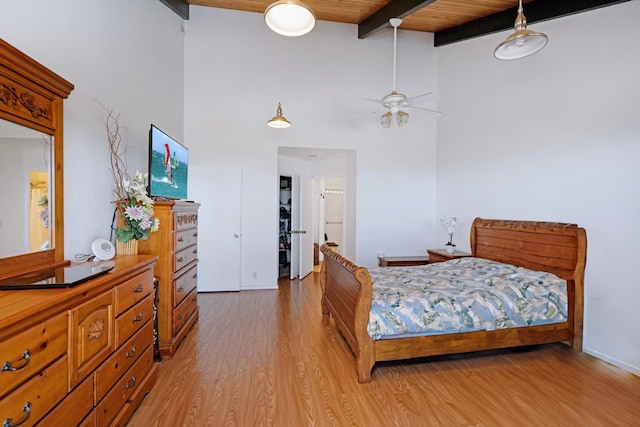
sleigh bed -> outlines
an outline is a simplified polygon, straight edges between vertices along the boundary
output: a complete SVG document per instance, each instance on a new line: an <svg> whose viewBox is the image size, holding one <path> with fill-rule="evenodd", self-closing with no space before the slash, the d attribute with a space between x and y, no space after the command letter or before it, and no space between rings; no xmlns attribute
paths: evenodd
<svg viewBox="0 0 640 427"><path fill-rule="evenodd" d="M548 272L566 281L566 311L563 321L515 327L491 328L466 332L448 332L414 336L380 336L373 339L370 335L370 318L374 290L369 270L356 265L325 245L320 248L325 257L321 269L322 303L323 316L331 316L355 356L358 379L360 383L370 382L374 364L379 361L387 361L557 342L565 342L577 350L582 350L583 298L583 286L586 257L586 231L574 224L507 220L493 220L476 218L472 224L470 236L472 257L481 259L475 263L481 264L493 261L539 272ZM454 268L454 261L415 268L440 269ZM376 270L375 277L379 277L380 272Z"/></svg>

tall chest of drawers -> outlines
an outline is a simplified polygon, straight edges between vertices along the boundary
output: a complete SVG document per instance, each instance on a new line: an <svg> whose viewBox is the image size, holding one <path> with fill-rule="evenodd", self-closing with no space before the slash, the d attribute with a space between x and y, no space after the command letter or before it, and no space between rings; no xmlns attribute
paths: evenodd
<svg viewBox="0 0 640 427"><path fill-rule="evenodd" d="M198 318L197 291L197 270L198 258L197 254L198 222L198 203L179 201L156 201L154 205L155 216L160 220L160 227L157 232L149 234L149 240L139 240L139 253L158 255L158 261L154 270L158 285L158 343L161 356L165 359L172 358L182 340L186 337Z"/></svg>

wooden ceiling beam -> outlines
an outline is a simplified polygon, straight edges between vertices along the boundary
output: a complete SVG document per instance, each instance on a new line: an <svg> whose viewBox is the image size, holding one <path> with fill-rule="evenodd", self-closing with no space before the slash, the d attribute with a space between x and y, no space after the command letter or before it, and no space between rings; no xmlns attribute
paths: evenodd
<svg viewBox="0 0 640 427"><path fill-rule="evenodd" d="M186 0L159 0L177 14L184 20L189 20L189 5Z"/></svg>
<svg viewBox="0 0 640 427"><path fill-rule="evenodd" d="M442 31L434 33L434 46L441 46L505 30L514 27L518 6L505 11ZM524 14L528 24L554 19L625 2L630 0L534 0L524 5Z"/></svg>
<svg viewBox="0 0 640 427"><path fill-rule="evenodd" d="M358 25L358 38L363 39L379 30L388 26L390 18L404 18L436 1L434 0L392 0Z"/></svg>

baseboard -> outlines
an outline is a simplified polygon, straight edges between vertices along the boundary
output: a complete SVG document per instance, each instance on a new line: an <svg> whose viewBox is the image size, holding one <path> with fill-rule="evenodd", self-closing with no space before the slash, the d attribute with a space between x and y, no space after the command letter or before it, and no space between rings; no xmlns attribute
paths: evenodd
<svg viewBox="0 0 640 427"><path fill-rule="evenodd" d="M583 348L583 352L591 355L608 363L620 368L637 376L640 376L640 367L634 366L597 351L590 348Z"/></svg>
<svg viewBox="0 0 640 427"><path fill-rule="evenodd" d="M241 291L246 290L276 290L278 289L277 284L275 285L241 285L240 288Z"/></svg>

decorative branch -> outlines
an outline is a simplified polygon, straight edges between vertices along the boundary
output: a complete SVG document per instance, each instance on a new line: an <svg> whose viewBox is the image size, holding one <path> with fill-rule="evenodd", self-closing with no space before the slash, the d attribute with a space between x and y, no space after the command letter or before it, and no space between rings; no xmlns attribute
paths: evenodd
<svg viewBox="0 0 640 427"><path fill-rule="evenodd" d="M125 182L129 182L130 178L127 172L126 155L126 149L121 150L121 140L119 119L119 115L103 106L99 101L95 101L102 107L107 116L103 120L107 133L107 137L110 154L110 169L113 178L114 184L113 192L117 200L123 200L128 198L128 194L125 188Z"/></svg>

